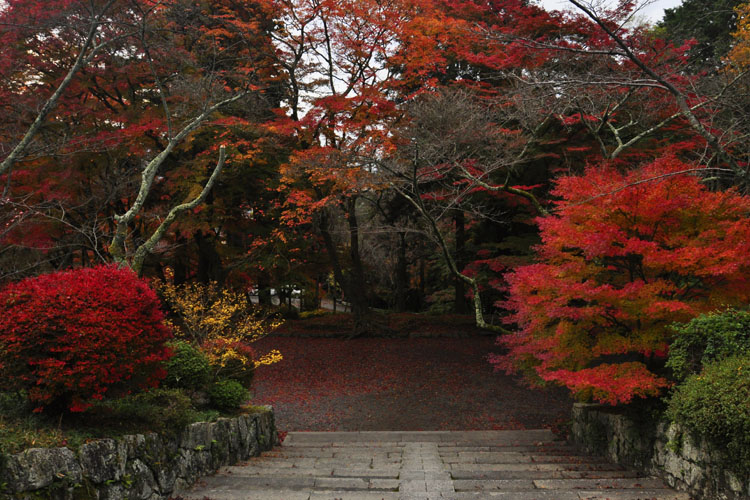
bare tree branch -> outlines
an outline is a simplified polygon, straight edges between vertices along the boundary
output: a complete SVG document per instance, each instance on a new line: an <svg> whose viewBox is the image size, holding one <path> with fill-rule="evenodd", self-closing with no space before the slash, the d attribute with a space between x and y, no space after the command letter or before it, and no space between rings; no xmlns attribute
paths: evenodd
<svg viewBox="0 0 750 500"><path fill-rule="evenodd" d="M692 128L707 141L723 161L729 164L736 174L745 177L747 173L726 150L717 137L704 127L689 105L684 94L667 79L661 75L639 58L618 34L598 15L589 6L585 5L579 0L567 0L583 12L608 34L613 41L622 49L625 55L629 59L646 74L663 86L674 98L679 108Z"/></svg>
<svg viewBox="0 0 750 500"><path fill-rule="evenodd" d="M226 158L226 151L225 146L221 146L219 150L219 159L211 175L198 196L189 202L178 205L172 208L166 217L146 242L140 245L134 253L133 261L131 267L136 273L140 275L142 271L143 263L147 255L152 252L158 243L163 237L171 225L181 213L195 208L203 202L214 185L223 168Z"/></svg>

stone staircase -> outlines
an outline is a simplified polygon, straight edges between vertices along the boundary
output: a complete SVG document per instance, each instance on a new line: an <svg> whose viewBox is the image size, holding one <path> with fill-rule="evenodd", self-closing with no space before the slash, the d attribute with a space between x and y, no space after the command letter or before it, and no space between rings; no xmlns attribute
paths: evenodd
<svg viewBox="0 0 750 500"><path fill-rule="evenodd" d="M427 432L339 432L289 433L282 446L240 465L223 468L214 476L203 479L190 490L180 493L183 499L198 500L408 500L415 499L604 500L690 500L687 494L671 490L661 480L647 477L594 457L583 455L545 429L518 431Z"/></svg>

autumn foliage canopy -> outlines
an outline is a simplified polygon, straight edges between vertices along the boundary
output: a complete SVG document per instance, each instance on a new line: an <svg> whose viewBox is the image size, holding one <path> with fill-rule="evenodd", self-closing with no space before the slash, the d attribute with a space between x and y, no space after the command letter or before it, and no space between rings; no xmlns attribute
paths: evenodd
<svg viewBox="0 0 750 500"><path fill-rule="evenodd" d="M748 189L750 54L750 9L740 7L735 49L724 55L728 71L693 72L689 67L691 41L631 21L639 2L620 0L609 9L587 9L583 2L570 12L549 12L529 0L0 0L0 284L55 270L118 262L154 278L174 274L164 292L182 336L209 357L216 376L249 379L257 366L281 359L275 350L260 358L250 345L271 327L250 314L250 289L270 308L274 289L284 299L301 289L300 309L343 296L353 314L353 336L389 333L372 309L473 313L478 326L501 332L509 354L493 361L502 369L569 387L581 396L615 404L655 394L669 384L662 367L673 333L668 325L720 307L745 304L750 294L747 258L750 242ZM152 291L127 271L101 267L47 275L10 285L0 293L0 372L15 389L27 389L36 406L84 410L88 401L156 382L168 332ZM510 310L511 336L483 316L502 314Z"/></svg>
<svg viewBox="0 0 750 500"><path fill-rule="evenodd" d="M42 275L8 285L0 293L0 371L6 389L28 391L29 398L40 412L47 408L64 408L74 412L84 411L91 402L116 393L120 394L155 385L166 375L161 364L171 354L164 344L171 336L171 332L165 325L158 298L145 281L140 279L129 269L118 269L112 265Z"/></svg>
<svg viewBox="0 0 750 500"><path fill-rule="evenodd" d="M669 383L659 371L673 334L668 325L725 306L746 304L750 296L750 263L746 258L750 249L750 200L732 191L710 191L694 170L674 158L667 157L625 174L606 167L589 168L584 175L559 178L553 193L561 198L554 215L538 219L542 239L536 264L521 267L505 277L509 284L509 298L504 305L512 311L509 321L518 324L518 332L498 340L510 349L507 356L494 358L495 365L510 372L522 371L537 382L544 381L565 385L580 396L611 404L626 403L636 397L655 395Z"/></svg>

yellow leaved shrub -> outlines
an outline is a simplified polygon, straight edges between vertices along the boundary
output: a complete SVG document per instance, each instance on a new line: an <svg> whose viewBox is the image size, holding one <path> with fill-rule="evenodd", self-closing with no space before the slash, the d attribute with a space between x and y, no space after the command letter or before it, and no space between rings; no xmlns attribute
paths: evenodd
<svg viewBox="0 0 750 500"><path fill-rule="evenodd" d="M215 281L209 284L189 283L176 286L171 281L171 273L167 273L167 281L158 283L158 290L175 315L170 321L176 337L191 342L206 354L216 377L236 379L248 385L255 369L260 366L273 364L281 360L283 355L277 350L272 350L259 356L251 344L269 333L282 324L282 320L267 315L253 303L248 294L220 287Z"/></svg>

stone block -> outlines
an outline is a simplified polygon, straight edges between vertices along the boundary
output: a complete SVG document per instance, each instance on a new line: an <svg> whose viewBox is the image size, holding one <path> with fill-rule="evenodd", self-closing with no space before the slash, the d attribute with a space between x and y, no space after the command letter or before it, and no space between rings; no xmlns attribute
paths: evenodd
<svg viewBox="0 0 750 500"><path fill-rule="evenodd" d="M261 452L261 448L259 445L257 437L258 431L258 425L256 420L251 417L247 417L248 439L247 443L247 447L244 451L245 457L257 456Z"/></svg>
<svg viewBox="0 0 750 500"><path fill-rule="evenodd" d="M724 475L726 483L729 489L734 493L740 495L745 492L745 487L740 480L736 475L729 471L725 471Z"/></svg>
<svg viewBox="0 0 750 500"><path fill-rule="evenodd" d="M13 492L22 492L44 488L56 481L68 481L73 484L80 483L82 479L82 472L81 467L74 453L66 448L36 448L27 450L21 453L7 457L2 476L8 487Z"/></svg>
<svg viewBox="0 0 750 500"><path fill-rule="evenodd" d="M211 434L211 423L205 422L201 422L188 425L183 432L180 441L180 448L199 451L210 447L212 437Z"/></svg>
<svg viewBox="0 0 750 500"><path fill-rule="evenodd" d="M681 455L685 459L695 463L702 463L707 461L706 452L699 447L694 441L693 437L689 433L684 433L682 439Z"/></svg>
<svg viewBox="0 0 750 500"><path fill-rule="evenodd" d="M618 415L590 406L576 405L573 411L572 441L590 451L596 451L597 447L591 444L606 436L607 444L604 450L599 449L599 453L607 455L612 461L625 465L638 467L641 471L657 475L671 486L688 491L697 498L724 498L730 500L750 498L750 477L746 483L733 476L721 467L727 462L725 453L705 441L690 435L677 424L663 421L654 425L654 431L643 432L640 427L623 415Z"/></svg>
<svg viewBox="0 0 750 500"><path fill-rule="evenodd" d="M153 495L159 495L160 491L156 480L151 471L145 463L138 459L128 462L122 483L127 492L125 498L132 500L150 500Z"/></svg>
<svg viewBox="0 0 750 500"><path fill-rule="evenodd" d="M228 419L228 437L227 441L228 449L228 464L233 464L243 459L241 451L240 440L239 419L233 418L235 419Z"/></svg>
<svg viewBox="0 0 750 500"><path fill-rule="evenodd" d="M114 484L106 484L101 486L99 490L99 500L120 500L125 499L127 494L127 490L124 485L120 483Z"/></svg>
<svg viewBox="0 0 750 500"><path fill-rule="evenodd" d="M97 484L103 483L106 481L118 481L122 478L127 460L128 454L127 444L123 441L116 441L112 439L102 439L83 444L79 450L79 460L84 477Z"/></svg>
<svg viewBox="0 0 750 500"><path fill-rule="evenodd" d="M125 443L127 454L127 459L133 459L138 458L143 452L145 445L146 440L144 434L138 434L134 435L127 435L120 439Z"/></svg>

